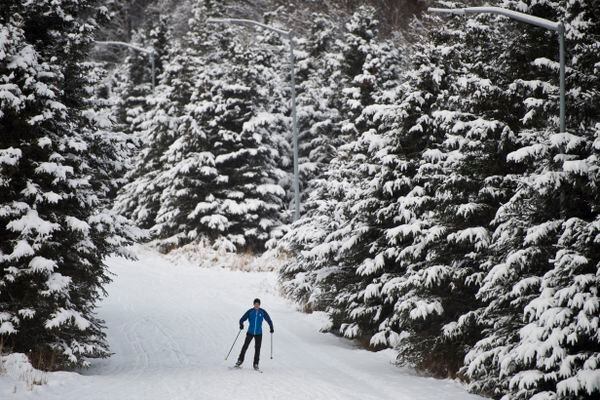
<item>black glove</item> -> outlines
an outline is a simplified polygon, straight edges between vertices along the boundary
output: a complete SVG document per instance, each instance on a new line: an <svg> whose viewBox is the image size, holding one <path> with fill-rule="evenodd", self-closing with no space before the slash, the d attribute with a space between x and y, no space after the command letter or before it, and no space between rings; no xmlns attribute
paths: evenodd
<svg viewBox="0 0 600 400"><path fill-rule="evenodd" d="M274 329L272 327L270 330L270 333L274 333Z"/></svg>
<svg viewBox="0 0 600 400"><path fill-rule="evenodd" d="M243 324L240 324L239 327L240 330L243 330L244 328Z"/></svg>

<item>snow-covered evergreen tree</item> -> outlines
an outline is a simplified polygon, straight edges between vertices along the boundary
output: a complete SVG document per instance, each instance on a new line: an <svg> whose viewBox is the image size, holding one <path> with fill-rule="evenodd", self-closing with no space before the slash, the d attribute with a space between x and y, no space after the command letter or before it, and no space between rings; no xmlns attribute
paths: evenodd
<svg viewBox="0 0 600 400"><path fill-rule="evenodd" d="M305 204L305 214L282 241L282 246L297 255L281 272L284 291L311 309L328 309L334 326L348 337L369 338L372 346L398 346L401 360L442 375L454 374L461 365L463 356L479 340L467 358L468 367L462 371L472 379L473 390L500 396L508 392L516 398L533 395L561 380L560 387L542 396L593 396L597 351L594 311L597 255L591 248L596 225L596 158L597 110L592 108L598 93L594 76L597 60L590 49L597 45L596 25L590 22L598 12L590 2L578 1L567 4L556 2L532 2L532 9L521 2L501 2L506 6L552 19L568 14L567 36L573 49L573 63L582 66L567 77L576 84L567 101L574 106L569 125L577 126L578 134L554 134L558 120L546 116L558 113L557 64L551 60L558 50L554 36L491 15L426 24L429 31L412 54L413 64L401 88L370 99L363 73L358 89L342 76L344 96L339 96L340 133L350 144L342 146L321 179L315 180ZM556 321L547 296L587 323L564 319L559 329L573 329L556 351L530 357L531 341L548 350L557 329L545 317ZM555 225L542 247L522 259L512 254L524 246L528 232L540 223L547 230L558 214L563 217L562 231ZM585 305L554 296L554 291L590 299ZM585 283L566 284L575 273L586 277ZM520 46L504 47L506 37L519 40ZM586 254L573 265L572 254ZM360 63L340 67L347 73ZM346 47L346 60L351 59L352 46ZM569 242L569 251L556 253ZM502 264L508 271L497 276ZM583 221L568 219L572 213ZM364 42L353 48L367 49Z"/></svg>
<svg viewBox="0 0 600 400"><path fill-rule="evenodd" d="M381 303L371 301L373 282L369 274L381 260L382 254L381 240L383 232L381 226L389 222L379 219L378 211L383 207L381 188L378 184L377 177L381 172L389 137L384 136L393 128L385 113L396 97L399 78L399 68L402 64L398 47L387 41L379 41L376 36L369 38L368 46L362 43L361 35L376 34L376 27L367 26L372 19L369 15L360 15L365 10L358 10L360 21L351 20L348 26L350 33L355 35L348 41L350 54L359 49L359 54L365 51L362 69L352 79L350 85L343 89L346 99L342 115L345 119L341 124L342 137L355 139L341 146L338 155L331 164L332 169L343 173L349 186L343 201L338 204L338 213L342 209L348 221L333 235L340 244L335 259L341 269L327 278L336 282L337 290L335 301L327 308L332 320L332 328L349 338L362 338L370 340L378 325L383 312Z"/></svg>
<svg viewBox="0 0 600 400"><path fill-rule="evenodd" d="M133 133L140 130L139 126L145 118L144 113L151 109L152 105L147 103L147 96L152 96L152 67L150 54L137 50L128 49L128 55L123 64L125 72L123 77L124 81L117 87L119 102L116 109L117 121L124 125L126 133ZM165 16L159 16L149 20L146 25L135 32L131 40L133 45L153 52L155 82L164 70L163 66L170 55L171 49L171 43L170 20Z"/></svg>
<svg viewBox="0 0 600 400"><path fill-rule="evenodd" d="M282 72L273 69L270 65L276 56L264 50L237 47L233 49L232 66L219 81L214 81L210 91L214 109L214 121L205 121L216 128L211 140L218 176L218 186L214 194L217 202L217 211L212 218L221 216L224 235L228 248L262 250L265 243L270 237L269 232L282 222L286 193L280 183L285 182L287 173L280 168L290 166L289 125L281 112L282 96L274 93L280 86L278 76Z"/></svg>
<svg viewBox="0 0 600 400"><path fill-rule="evenodd" d="M364 112L380 97L383 101L390 83L397 79L396 69L399 60L397 50L388 44L376 42L377 26L374 9L364 7L355 13L347 25L347 31L341 45L343 56L337 66L342 93L332 95L332 104L341 103L340 120L333 131L342 145L338 147L337 155L330 162L325 173L311 185L308 200L305 205L305 215L284 238L283 245L290 250L298 252L298 257L285 267L282 272L284 288L290 295L308 302L307 307L320 309L327 305L334 318L334 328L342 328L342 333L351 337L358 336L345 320L348 298L352 297L360 278L356 274L356 265L370 252L367 237L373 233L367 226L373 206L369 192L370 180L379 167L371 158L378 150L378 133L372 129L371 118Z"/></svg>
<svg viewBox="0 0 600 400"><path fill-rule="evenodd" d="M194 58L189 57L185 54L175 54L181 49L177 46L173 50L173 59L166 63L164 67L165 71L161 76L154 95L148 97L146 101L151 108L137 118L139 130L134 139L138 144L139 152L135 155L135 160L133 168L127 176L129 183L123 187L118 196L115 205L115 209L132 219L138 226L148 229L154 227L161 204L162 191L167 183L164 179L159 179L159 174L164 165L163 157L168 148L176 141L185 107L191 98L193 81L193 77L197 70L194 63Z"/></svg>
<svg viewBox="0 0 600 400"><path fill-rule="evenodd" d="M186 107L191 103L197 77L206 63L201 57L212 50L210 45L219 45L219 35L210 31L204 22L207 17L220 16L223 11L221 6L209 0L198 3L193 10L194 16L189 22L190 29L182 44L174 43L168 47L168 55L164 56L163 67L164 71L159 77L158 85L154 93L145 100L150 108L135 119L134 123L139 129L137 136L140 149L134 167L128 177L130 181L120 193L116 203L116 210L128 216L140 226L151 230L152 236L167 240L163 245L164 251L176 244L178 239L187 237L187 232L184 228L188 222L186 217L195 206L182 198L180 205L178 198L188 195L192 189L188 190L185 186L196 179L190 176L198 174L198 170L192 167L191 161L180 155L182 146L195 146L196 134L200 133L197 124L187 116ZM201 150L196 150L194 154L207 151L206 146Z"/></svg>
<svg viewBox="0 0 600 400"><path fill-rule="evenodd" d="M195 4L189 30L182 45L174 48L172 62L167 66L156 95L148 99L156 104L153 109L139 118L144 148L128 185L119 198L117 210L123 210L152 231L165 251L188 242L205 238L214 241L218 239L230 250L243 249L261 250L270 236L270 232L284 220L285 192L281 186L287 180L287 173L281 169L289 166L288 121L282 113L286 110L280 75L286 76L275 50L283 44L276 36L261 34L256 48L248 48L235 39L233 28L209 25L205 19L224 15L224 6L219 2L206 0Z"/></svg>
<svg viewBox="0 0 600 400"><path fill-rule="evenodd" d="M435 84L435 101L426 117L421 114L419 123L415 128L431 139L420 155L417 169L412 179L413 197L408 210L399 209L401 218L408 216L415 219L389 230L389 237L403 244L393 255L406 268L384 285L384 293L394 298L395 315L392 320L404 337L399 346L401 359L443 376L452 375L461 367L463 357L478 330L468 314L476 305L475 295L481 263L485 258L490 236L490 223L495 211L511 192L503 177L508 172L505 157L516 137L497 111L508 97L502 90L504 83L496 63L502 50L488 43L500 43L497 25L482 17L467 22L454 21L432 29L428 43L423 50L432 64L415 67L417 74L424 73ZM461 329L457 331L455 319L461 317Z"/></svg>
<svg viewBox="0 0 600 400"><path fill-rule="evenodd" d="M94 189L101 193L101 199L109 209L117 192L126 182L125 175L132 167L132 156L131 151L134 146L134 139L123 131L123 125L116 123L117 98L113 94L110 88L113 82L108 82L108 73L100 63L90 62L82 65L89 77L85 103L89 108L83 113L91 127L87 136L89 149L87 153L90 157L88 165L97 177Z"/></svg>
<svg viewBox="0 0 600 400"><path fill-rule="evenodd" d="M0 335L5 347L14 351L28 353L42 361L40 367L84 365L88 357L103 357L109 354L101 320L94 314L94 305L101 295L103 285L109 281L103 260L109 253L117 251L138 234L122 218L102 210L101 198L105 195L101 175L92 170L95 161L104 158L102 154L90 154L93 135L98 132L97 117L90 115L88 67L83 63L89 49L96 24L94 17L104 10L93 1L70 0L25 2L14 0L0 4L0 78L2 85L0 100L0 174L3 190L0 198Z"/></svg>
<svg viewBox="0 0 600 400"><path fill-rule="evenodd" d="M598 334L598 273L600 266L598 248L598 109L593 105L598 103L599 88L597 58L595 62L592 48L597 48L600 10L594 1L557 2L518 2L506 1L505 6L556 20L565 16L568 57L568 103L573 106L568 123L568 132L558 133L556 119L520 133L523 146L507 157L522 169L516 194L495 214L496 227L491 245L492 254L478 295L486 305L475 314L485 328L483 337L467 355L465 371L472 380L472 389L508 399L592 399L600 395L599 374L600 341ZM549 75L548 79L532 81L518 81L512 86L523 88L533 99L540 93L539 88L544 87L546 93L557 93L556 78L558 68L548 55L556 54L555 44L550 42L528 56L528 63L538 76ZM556 95L526 102L529 115L537 115L537 109L557 113L557 99ZM526 35L534 40L538 32L526 29Z"/></svg>
<svg viewBox="0 0 600 400"><path fill-rule="evenodd" d="M301 190L310 186L312 180L320 176L334 155L339 143L335 135L336 125L339 121L339 112L336 108L336 101L339 97L341 72L340 68L341 46L333 21L325 15L317 14L312 16L307 38L298 38L300 50L296 56L298 85L297 99L298 103L299 147L299 166Z"/></svg>

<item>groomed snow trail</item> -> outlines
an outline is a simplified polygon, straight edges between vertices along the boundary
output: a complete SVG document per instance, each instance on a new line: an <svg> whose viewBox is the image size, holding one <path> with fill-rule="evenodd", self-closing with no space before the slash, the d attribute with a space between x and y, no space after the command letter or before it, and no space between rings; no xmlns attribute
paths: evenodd
<svg viewBox="0 0 600 400"><path fill-rule="evenodd" d="M33 391L2 389L0 393L10 393L10 398L54 400L208 400L267 399L290 400L347 400L352 399L371 400L473 400L482 398L468 393L455 382L415 376L390 364L391 351L373 353L357 348L349 341L317 332L323 321L319 314L308 315L297 312L291 304L277 295L275 288L276 276L272 273L250 273L217 268L203 269L187 264L174 264L153 251L143 248L138 250L139 260L134 262L115 258L109 260L110 270L115 274L113 283L107 288L109 295L101 304L98 314L106 321L109 342L114 355L108 359L93 362L93 366L80 374L70 373L48 373L48 385L35 387ZM264 335L261 361L262 375L251 370L253 343L248 351L243 370L229 370L240 350L244 333L240 337L228 361L224 358L238 330L238 319L250 306L254 297L260 297L264 308L271 314L275 325L274 344L274 359L270 360L270 338L268 332Z"/></svg>

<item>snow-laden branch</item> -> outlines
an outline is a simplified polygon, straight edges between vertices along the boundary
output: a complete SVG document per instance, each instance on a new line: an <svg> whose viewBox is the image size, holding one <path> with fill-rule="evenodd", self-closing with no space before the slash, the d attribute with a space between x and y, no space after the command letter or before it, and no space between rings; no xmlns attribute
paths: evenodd
<svg viewBox="0 0 600 400"><path fill-rule="evenodd" d="M207 19L207 23L217 23L232 24L248 26L256 26L273 31L289 39L292 35L291 31L287 31L270 26L253 20L245 19L223 18L211 18Z"/></svg>

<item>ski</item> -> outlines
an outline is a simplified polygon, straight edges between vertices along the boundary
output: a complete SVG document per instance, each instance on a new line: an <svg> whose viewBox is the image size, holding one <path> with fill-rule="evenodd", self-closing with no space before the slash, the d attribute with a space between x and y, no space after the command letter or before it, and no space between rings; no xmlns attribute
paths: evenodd
<svg viewBox="0 0 600 400"><path fill-rule="evenodd" d="M257 368L254 368L254 371L256 371L260 373L263 373L263 371Z"/></svg>

